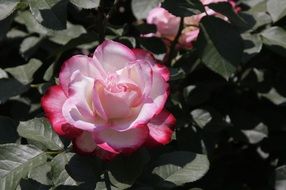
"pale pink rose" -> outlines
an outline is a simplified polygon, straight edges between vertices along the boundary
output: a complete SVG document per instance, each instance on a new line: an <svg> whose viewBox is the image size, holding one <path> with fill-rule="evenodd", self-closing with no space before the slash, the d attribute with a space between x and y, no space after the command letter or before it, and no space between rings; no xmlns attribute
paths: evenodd
<svg viewBox="0 0 286 190"><path fill-rule="evenodd" d="M163 8L161 7L156 7L150 11L146 19L147 23L156 25L158 31L154 34L148 34L147 37L151 36L155 36L163 38L167 43L175 39L177 33L179 29L180 18L173 15ZM199 32L199 28L198 28L200 20L207 14L205 13L200 14L184 18L184 28L180 37L178 41L180 46L187 48L191 48L193 46L193 42L197 39ZM230 2L233 7L235 6L235 2L232 0L201 0L202 4L207 5L211 3L226 2ZM217 13L211 9L206 6L206 10L209 15L214 15L219 17L227 21L227 17Z"/></svg>
<svg viewBox="0 0 286 190"><path fill-rule="evenodd" d="M59 134L72 139L75 150L80 153L87 154L94 154L104 159L110 159L119 154L124 153L131 153L144 145L153 146L170 143L175 119L172 114L165 110L164 106L169 93L169 71L165 66L158 64L151 54L143 50L137 49L131 49L119 43L112 41L106 41L96 48L93 57L89 57L84 55L76 55L67 60L62 67L59 76L59 85L51 86L43 97L41 103L47 117L51 123L54 130Z"/></svg>

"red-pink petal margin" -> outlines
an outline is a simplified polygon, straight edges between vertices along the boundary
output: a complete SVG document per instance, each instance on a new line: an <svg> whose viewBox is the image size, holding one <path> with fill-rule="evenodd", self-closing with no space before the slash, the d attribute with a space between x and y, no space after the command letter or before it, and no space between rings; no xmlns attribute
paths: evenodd
<svg viewBox="0 0 286 190"><path fill-rule="evenodd" d="M51 123L52 126L56 133L71 139L81 134L82 130L75 128L71 125L67 123L62 114L62 107L66 99L65 93L63 91L61 86L57 85L50 87L42 98L41 100L41 104L46 116Z"/></svg>
<svg viewBox="0 0 286 190"><path fill-rule="evenodd" d="M164 65L159 63L161 62L157 60L156 60L154 56L149 52L142 49L132 49L132 50L135 55L137 60L141 60L148 61L155 73L156 72L161 74L161 76L166 80L164 81L168 81L170 77L170 73L168 68Z"/></svg>
<svg viewBox="0 0 286 190"><path fill-rule="evenodd" d="M168 144L171 140L172 134L173 134L173 130L176 120L174 116L172 114L165 110L163 110L163 111L154 117L147 125L149 129L149 137L146 141L145 145L149 147L153 147L155 146Z"/></svg>

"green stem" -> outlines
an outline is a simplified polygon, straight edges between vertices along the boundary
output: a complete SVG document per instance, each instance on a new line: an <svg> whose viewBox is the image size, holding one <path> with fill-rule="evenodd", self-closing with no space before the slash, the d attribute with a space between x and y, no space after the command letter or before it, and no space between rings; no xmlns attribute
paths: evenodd
<svg viewBox="0 0 286 190"><path fill-rule="evenodd" d="M172 60L176 55L176 46L178 42L179 38L181 35L182 31L184 27L184 17L181 17L180 20L179 30L178 31L175 38L172 42L170 48L169 55L167 61L167 65L171 65Z"/></svg>

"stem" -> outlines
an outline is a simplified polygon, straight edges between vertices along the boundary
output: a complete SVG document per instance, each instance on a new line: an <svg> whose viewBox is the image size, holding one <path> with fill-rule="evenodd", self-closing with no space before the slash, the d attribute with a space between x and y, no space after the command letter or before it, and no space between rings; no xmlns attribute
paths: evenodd
<svg viewBox="0 0 286 190"><path fill-rule="evenodd" d="M108 13L106 14L105 15L104 8L105 10L104 0L101 0L100 2L100 6L98 7L99 15L99 20L102 21L102 27L99 33L99 42L102 43L105 39L106 25L107 27L108 21L112 15L116 10L118 3L121 0L115 0L112 7L110 9Z"/></svg>
<svg viewBox="0 0 286 190"><path fill-rule="evenodd" d="M175 57L176 53L176 46L178 42L179 38L181 35L182 31L184 27L184 17L181 17L180 20L179 30L178 31L175 38L172 42L170 48L169 55L167 61L167 65L171 65L172 59Z"/></svg>
<svg viewBox="0 0 286 190"><path fill-rule="evenodd" d="M108 172L106 169L104 172L104 177L105 185L107 190L111 190L110 180L109 177Z"/></svg>

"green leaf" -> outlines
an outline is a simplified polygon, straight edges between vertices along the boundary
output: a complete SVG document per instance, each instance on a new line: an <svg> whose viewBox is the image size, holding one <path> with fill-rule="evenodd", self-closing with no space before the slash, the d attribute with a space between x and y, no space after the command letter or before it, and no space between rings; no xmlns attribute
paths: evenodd
<svg viewBox="0 0 286 190"><path fill-rule="evenodd" d="M61 30L66 28L67 14L67 5L68 1L66 0L28 0L30 8L31 11L36 20L41 24L46 27L55 30Z"/></svg>
<svg viewBox="0 0 286 190"><path fill-rule="evenodd" d="M13 13L17 6L20 1L21 0L0 0L0 20L2 20L6 18L11 14Z"/></svg>
<svg viewBox="0 0 286 190"><path fill-rule="evenodd" d="M18 81L15 79L10 78L8 79L0 79L0 104L4 103L5 102L10 98L17 95L21 94L27 90L28 90L28 87L22 84Z"/></svg>
<svg viewBox="0 0 286 190"><path fill-rule="evenodd" d="M274 51L282 55L283 56L285 56L286 50L286 30L283 29L277 26L276 26L269 28L265 30L261 33L261 35L263 39L263 43L268 46Z"/></svg>
<svg viewBox="0 0 286 190"><path fill-rule="evenodd" d="M263 123L259 123L254 129L246 130L242 130L242 131L248 139L249 143L254 144L258 143L264 139L264 138L268 137L268 127Z"/></svg>
<svg viewBox="0 0 286 190"><path fill-rule="evenodd" d="M29 172L33 168L38 166L46 162L47 158L47 154L34 147L25 145L9 144L0 145L0 190L10 190L15 189L21 178L25 177Z"/></svg>
<svg viewBox="0 0 286 190"><path fill-rule="evenodd" d="M36 20L33 16L30 11L25 11L23 12L19 12L16 18L15 17L15 21L26 26L26 28L29 32L30 33L37 33L42 35L46 35L48 33L48 29L47 29L36 21Z"/></svg>
<svg viewBox="0 0 286 190"><path fill-rule="evenodd" d="M97 42L98 40L98 34L93 32L89 32L91 33L84 33L82 34L78 37L69 41L69 42L60 48L55 51L56 56L57 55L64 52L77 47L81 45L90 43Z"/></svg>
<svg viewBox="0 0 286 190"><path fill-rule="evenodd" d="M55 67L55 63L52 63L45 72L43 78L45 81L50 81L52 79L54 72Z"/></svg>
<svg viewBox="0 0 286 190"><path fill-rule="evenodd" d="M201 109L195 109L197 110L193 110L191 113L191 114L193 118L193 119L196 123L197 124L202 128L212 120L212 118L209 112L205 110Z"/></svg>
<svg viewBox="0 0 286 190"><path fill-rule="evenodd" d="M178 1L170 0L166 0L162 3L162 7L166 9L172 14L176 16L183 17L191 16L199 14L205 11L203 4L198 0L182 0Z"/></svg>
<svg viewBox="0 0 286 190"><path fill-rule="evenodd" d="M17 123L15 121L8 117L4 116L0 116L0 144L9 143L15 143L19 136L18 137L17 128Z"/></svg>
<svg viewBox="0 0 286 190"><path fill-rule="evenodd" d="M285 97L278 93L276 89L275 88L271 88L268 92L262 93L258 93L259 96L265 97L274 103L274 104L279 105L286 102L286 97Z"/></svg>
<svg viewBox="0 0 286 190"><path fill-rule="evenodd" d="M42 38L38 37L30 36L32 37L25 38L20 45L20 52L25 59L26 57L26 59L32 56L36 51L40 45L42 41Z"/></svg>
<svg viewBox="0 0 286 190"><path fill-rule="evenodd" d="M244 41L244 48L242 60L243 63L247 63L250 59L259 53L262 49L263 43L262 44L262 39L260 35L253 34L253 35L249 33L244 33L242 36L242 37Z"/></svg>
<svg viewBox="0 0 286 190"><path fill-rule="evenodd" d="M275 189L278 190L283 190L285 189L286 181L286 165L282 165L275 169Z"/></svg>
<svg viewBox="0 0 286 190"><path fill-rule="evenodd" d="M173 183L177 185L182 185L189 182L193 182L196 181L204 176L207 172L209 168L209 162L206 155L196 154L191 152L183 151L177 151L175 152L167 153L160 156L156 162L156 167L154 168L152 173L156 174L165 180Z"/></svg>
<svg viewBox="0 0 286 190"><path fill-rule="evenodd" d="M32 179L42 184L46 185L50 185L52 184L51 181L50 170L51 172L51 166L50 162L48 162L44 164L32 169L29 173L28 176L28 178Z"/></svg>
<svg viewBox="0 0 286 190"><path fill-rule="evenodd" d="M53 183L55 186L64 185L68 185L73 186L77 185L77 183L67 172L65 168L68 163L74 154L72 153L60 153L62 154L58 154L56 157L55 156L51 162L52 169L51 170L51 174L53 182Z"/></svg>
<svg viewBox="0 0 286 190"><path fill-rule="evenodd" d="M133 13L137 19L145 19L148 15L150 11L154 8L158 6L161 1L162 0L150 0L146 1L138 0L132 0L131 2L131 6Z"/></svg>
<svg viewBox="0 0 286 190"><path fill-rule="evenodd" d="M50 125L46 119L42 118L33 118L35 119L20 122L20 123L17 130L20 136L40 143L50 150L60 150L64 148L64 146L59 137L52 129Z"/></svg>
<svg viewBox="0 0 286 190"><path fill-rule="evenodd" d="M198 39L196 44L201 58L204 64L209 68L215 72L219 74L225 78L228 79L236 69L236 68L240 63L243 50L243 44L240 35L237 30L228 23L216 17L207 16L202 19L200 26L201 30L199 34Z"/></svg>
<svg viewBox="0 0 286 190"><path fill-rule="evenodd" d="M286 1L282 0L267 0L267 10L270 14L272 18L273 21L276 22L285 16L286 16Z"/></svg>
<svg viewBox="0 0 286 190"><path fill-rule="evenodd" d="M86 31L84 27L80 25L74 25L70 23L67 24L67 29L58 31L51 32L48 34L50 37L49 39L53 42L59 44L64 45L70 41L71 40L80 36L81 34L86 33Z"/></svg>
<svg viewBox="0 0 286 190"><path fill-rule="evenodd" d="M124 189L131 186L141 174L146 165L149 161L150 157L147 151L143 149L142 149L138 151L129 156L123 156L115 158L109 165L108 167L110 171L110 179L111 183L120 189Z"/></svg>
<svg viewBox="0 0 286 190"><path fill-rule="evenodd" d="M7 38L12 39L19 38L23 38L27 36L28 34L24 31L20 30L16 28L13 28L6 34Z"/></svg>
<svg viewBox="0 0 286 190"><path fill-rule="evenodd" d="M40 60L32 58L27 64L14 67L4 69L8 72L15 78L23 84L25 85L31 83L33 80L33 76L36 71L41 67L42 63Z"/></svg>
<svg viewBox="0 0 286 190"><path fill-rule="evenodd" d="M71 3L80 8L88 9L97 8L99 5L100 4L100 0L70 0Z"/></svg>
<svg viewBox="0 0 286 190"><path fill-rule="evenodd" d="M8 78L8 74L4 71L6 70L4 70L0 68L0 79Z"/></svg>

